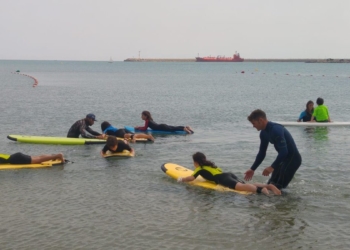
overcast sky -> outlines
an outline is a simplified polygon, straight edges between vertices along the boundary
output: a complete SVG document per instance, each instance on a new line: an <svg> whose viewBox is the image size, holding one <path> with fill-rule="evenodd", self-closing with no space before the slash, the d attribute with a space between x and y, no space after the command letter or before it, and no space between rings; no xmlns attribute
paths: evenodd
<svg viewBox="0 0 350 250"><path fill-rule="evenodd" d="M245 58L350 58L350 0L127 0L123 1L113 0L0 0L0 59L67 60L90 60L107 61L111 56L116 62L133 57L137 58L140 50L142 58L193 58L197 56L220 55L231 56L236 50Z"/></svg>

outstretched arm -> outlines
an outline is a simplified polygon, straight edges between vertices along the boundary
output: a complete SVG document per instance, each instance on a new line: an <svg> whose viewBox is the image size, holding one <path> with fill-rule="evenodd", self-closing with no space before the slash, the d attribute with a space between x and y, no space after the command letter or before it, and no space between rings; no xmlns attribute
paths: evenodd
<svg viewBox="0 0 350 250"><path fill-rule="evenodd" d="M135 129L142 131L143 131L147 130L148 126L148 120L146 120L145 123L146 124L142 127L135 127Z"/></svg>
<svg viewBox="0 0 350 250"><path fill-rule="evenodd" d="M251 167L251 168L246 171L244 179L247 181L251 180L254 174L254 172L262 162L264 160L268 146L269 142L267 137L266 139L265 136L264 137L263 132L261 132L260 135L260 139L261 141L259 151L256 157L255 161Z"/></svg>
<svg viewBox="0 0 350 250"><path fill-rule="evenodd" d="M195 177L191 175L192 176L184 177L180 177L176 180L179 182L189 182L195 180Z"/></svg>

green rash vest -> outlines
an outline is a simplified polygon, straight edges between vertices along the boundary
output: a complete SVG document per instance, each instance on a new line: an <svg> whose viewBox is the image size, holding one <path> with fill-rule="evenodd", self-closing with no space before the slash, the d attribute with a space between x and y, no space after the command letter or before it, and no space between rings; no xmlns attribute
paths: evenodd
<svg viewBox="0 0 350 250"><path fill-rule="evenodd" d="M323 105L320 105L318 106L314 109L313 116L316 117L318 122L327 121L329 117L328 109L327 106Z"/></svg>
<svg viewBox="0 0 350 250"><path fill-rule="evenodd" d="M202 167L197 167L194 171L192 175L193 176L196 178L200 175L205 179L207 180L216 182L216 180L215 176L218 175L222 174L222 171L219 167L215 168L208 166L200 166Z"/></svg>
<svg viewBox="0 0 350 250"><path fill-rule="evenodd" d="M4 154L0 154L0 164L3 163L8 163L8 158L9 160L10 155Z"/></svg>

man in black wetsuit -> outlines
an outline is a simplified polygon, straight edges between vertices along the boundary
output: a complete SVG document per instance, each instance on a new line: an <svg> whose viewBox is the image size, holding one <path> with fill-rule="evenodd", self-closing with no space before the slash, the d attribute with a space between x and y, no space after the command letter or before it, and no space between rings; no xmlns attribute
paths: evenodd
<svg viewBox="0 0 350 250"><path fill-rule="evenodd" d="M278 154L274 162L268 167L263 170L263 176L269 176L271 172L272 175L268 182L275 185L279 189L286 188L301 164L302 160L295 143L290 133L282 125L268 121L265 112L259 109L252 112L248 117L248 119L257 130L260 131L260 148L255 160L250 169L245 172L245 180L250 181L254 174L254 172L262 162L264 160L269 143L273 144Z"/></svg>
<svg viewBox="0 0 350 250"><path fill-rule="evenodd" d="M67 135L68 138L79 138L80 135L85 138L89 138L104 139L105 135L92 130L89 126L92 126L96 120L94 114L90 113L91 114L86 115L86 118L76 121L71 127Z"/></svg>

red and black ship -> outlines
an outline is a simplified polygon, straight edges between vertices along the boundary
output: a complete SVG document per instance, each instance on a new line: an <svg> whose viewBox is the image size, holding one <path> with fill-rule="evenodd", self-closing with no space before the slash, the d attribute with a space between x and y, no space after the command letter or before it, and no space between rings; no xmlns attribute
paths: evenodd
<svg viewBox="0 0 350 250"><path fill-rule="evenodd" d="M241 58L239 53L236 52L233 56L233 57L218 56L216 57L196 57L196 62L243 62L244 60L244 58Z"/></svg>

